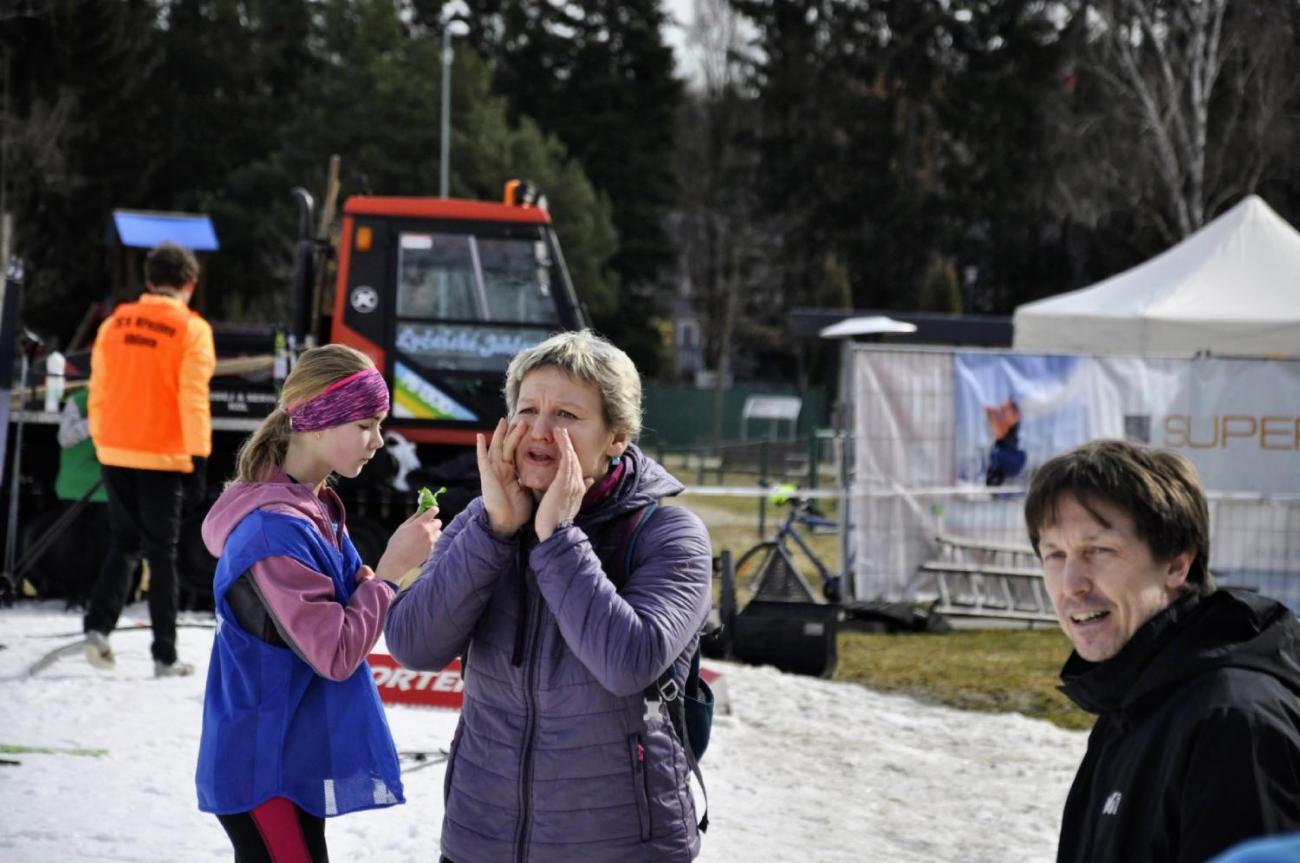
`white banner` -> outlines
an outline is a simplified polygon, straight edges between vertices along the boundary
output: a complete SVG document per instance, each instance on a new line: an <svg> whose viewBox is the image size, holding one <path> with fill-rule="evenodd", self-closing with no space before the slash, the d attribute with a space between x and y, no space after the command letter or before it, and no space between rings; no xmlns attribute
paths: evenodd
<svg viewBox="0 0 1300 863"><path fill-rule="evenodd" d="M1188 359L1111 356L1062 356L960 352L953 355L956 483L1020 484L1045 460L1093 438L1126 438L1184 454L1194 463L1207 490L1267 494L1300 492L1300 362L1210 358ZM1015 439L1009 447L1005 439L1010 430Z"/></svg>
<svg viewBox="0 0 1300 863"><path fill-rule="evenodd" d="M1050 458L1096 437L1126 438L1184 454L1194 463L1211 498L1211 567L1222 582L1252 587L1300 607L1300 362L1209 358L1188 359L1127 356L1080 356L853 347L849 364L855 445L851 494L854 597L863 600L911 601L933 592L933 582L920 565L937 554L937 535L1001 544L1028 545L1021 514L1023 487L1035 468Z"/></svg>

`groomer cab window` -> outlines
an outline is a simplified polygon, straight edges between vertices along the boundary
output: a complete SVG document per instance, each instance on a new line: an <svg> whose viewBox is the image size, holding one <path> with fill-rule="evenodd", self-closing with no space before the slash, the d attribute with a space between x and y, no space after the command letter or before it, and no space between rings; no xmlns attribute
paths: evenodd
<svg viewBox="0 0 1300 863"><path fill-rule="evenodd" d="M463 233L409 231L399 235L396 315L401 319L553 325L559 321L552 283L553 261L548 243L542 238L494 238Z"/></svg>

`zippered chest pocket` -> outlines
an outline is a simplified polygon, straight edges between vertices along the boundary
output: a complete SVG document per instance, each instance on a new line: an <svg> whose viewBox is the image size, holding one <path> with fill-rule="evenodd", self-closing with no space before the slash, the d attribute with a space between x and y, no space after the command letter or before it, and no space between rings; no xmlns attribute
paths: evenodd
<svg viewBox="0 0 1300 863"><path fill-rule="evenodd" d="M633 787L633 793L637 808L640 825L640 836L643 841L651 839L652 831L648 786L647 788L649 774L646 763L646 749L639 734L633 734L628 736L628 749Z"/></svg>

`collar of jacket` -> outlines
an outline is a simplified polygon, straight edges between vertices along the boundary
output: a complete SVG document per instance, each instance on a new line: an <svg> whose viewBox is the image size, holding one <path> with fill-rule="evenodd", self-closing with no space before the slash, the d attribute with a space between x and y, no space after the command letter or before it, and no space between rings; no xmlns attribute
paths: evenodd
<svg viewBox="0 0 1300 863"><path fill-rule="evenodd" d="M173 296L168 294L145 291L138 298L138 302L149 304L155 304L170 305L182 309L188 309L189 307L187 303L179 297Z"/></svg>
<svg viewBox="0 0 1300 863"><path fill-rule="evenodd" d="M1205 597L1183 596L1141 628L1114 658L1101 663L1090 663L1073 654L1062 669L1063 692L1082 708L1094 713L1121 711L1135 717L1164 701L1170 689L1214 669L1235 668L1271 676L1300 697L1300 622L1286 605L1252 591L1222 588Z"/></svg>
<svg viewBox="0 0 1300 863"><path fill-rule="evenodd" d="M1188 623L1201 603L1198 595L1189 593L1181 596L1138 628L1128 642L1113 658L1100 662L1090 662L1073 651L1061 670L1062 685L1058 688L1082 709L1093 714L1100 714L1124 708L1131 703L1136 684L1153 661Z"/></svg>

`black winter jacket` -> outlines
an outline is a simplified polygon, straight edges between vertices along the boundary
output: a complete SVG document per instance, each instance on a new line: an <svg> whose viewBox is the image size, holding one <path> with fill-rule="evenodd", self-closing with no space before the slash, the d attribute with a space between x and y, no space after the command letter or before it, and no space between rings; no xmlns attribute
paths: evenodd
<svg viewBox="0 0 1300 863"><path fill-rule="evenodd" d="M1300 624L1287 608L1268 598L1222 589L1204 598L1184 596L1142 626L1114 658L1094 664L1073 653L1062 670L1062 691L1083 709L1099 715L1066 803L1057 861L1201 863L1237 842L1253 836L1300 830Z"/></svg>

